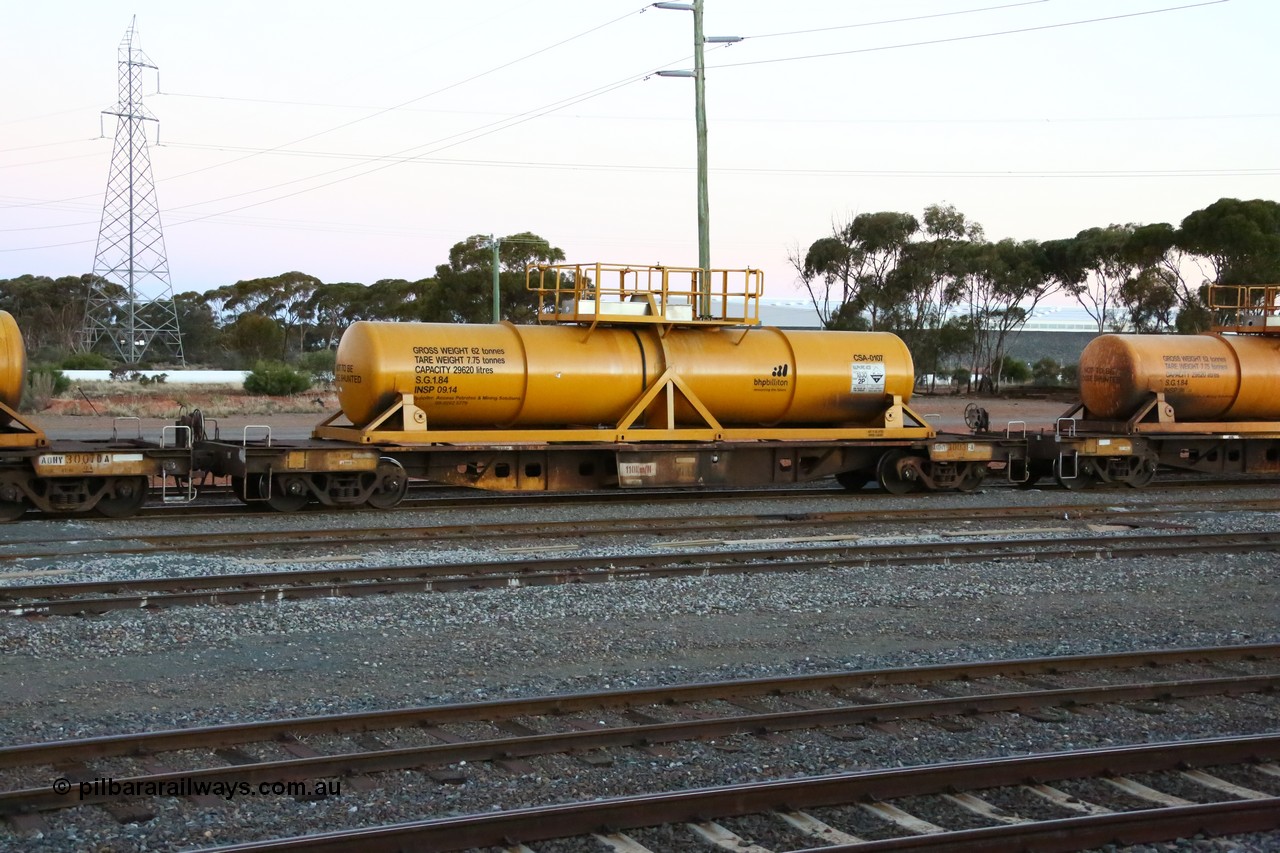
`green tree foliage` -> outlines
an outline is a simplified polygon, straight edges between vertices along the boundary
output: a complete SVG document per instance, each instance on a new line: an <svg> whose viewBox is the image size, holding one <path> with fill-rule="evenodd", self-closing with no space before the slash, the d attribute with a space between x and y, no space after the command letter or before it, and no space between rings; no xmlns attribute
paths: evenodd
<svg viewBox="0 0 1280 853"><path fill-rule="evenodd" d="M1183 249L1207 259L1212 265L1214 282L1227 285L1280 283L1280 202L1258 199L1245 201L1231 198L1223 198L1203 209L1193 212L1183 219L1177 242Z"/></svg>
<svg viewBox="0 0 1280 853"><path fill-rule="evenodd" d="M999 380L1003 380L1015 383L1024 383L1030 380L1033 374L1031 367L1024 362L1009 356L1005 356L997 364L996 374ZM997 386L1001 383L997 381Z"/></svg>
<svg viewBox="0 0 1280 853"><path fill-rule="evenodd" d="M22 331L28 351L33 357L54 360L73 350L78 342L84 321L87 289L91 276L66 276L55 279L44 276L23 275L13 279L0 280L0 309L12 314Z"/></svg>
<svg viewBox="0 0 1280 853"><path fill-rule="evenodd" d="M1113 225L1102 228L1091 228L1080 232L1073 238L1044 243L1050 272L1064 290L1072 295L1094 321L1100 333L1122 323L1122 286L1136 271L1139 266L1130 250L1130 242L1137 225Z"/></svg>
<svg viewBox="0 0 1280 853"><path fill-rule="evenodd" d="M1001 372L989 368L1002 363L1007 349L1039 303L1055 291L1057 284L1048 277L1046 255L1041 244L1035 241L1018 241L1007 239L994 243L974 241L963 248L958 262L959 302L965 314L965 322L970 333L968 359L971 369L981 373L993 387Z"/></svg>
<svg viewBox="0 0 1280 853"><path fill-rule="evenodd" d="M1031 367L1032 380L1035 385L1050 387L1058 385L1062 367L1057 361L1051 358L1045 357L1035 362Z"/></svg>
<svg viewBox="0 0 1280 853"><path fill-rule="evenodd" d="M964 261L967 247L983 238L982 226L969 221L952 205L932 205L924 210L922 230L916 233L921 239L909 241L901 249L896 266L888 272L880 289L881 327L899 334L912 351L917 373L935 374L945 360L967 348L972 328L961 319L949 316L961 298L965 268Z"/></svg>
<svg viewBox="0 0 1280 853"><path fill-rule="evenodd" d="M336 361L336 349L322 349L302 353L297 360L297 370L311 377L312 384L330 385L335 381Z"/></svg>
<svg viewBox="0 0 1280 853"><path fill-rule="evenodd" d="M1171 326L1181 333L1199 332L1208 329L1210 317L1201 295L1200 281L1189 281L1187 275L1196 262L1180 244L1181 236L1179 230L1166 223L1136 226L1129 241L1128 254L1138 267L1136 275L1122 287L1122 299L1130 322L1135 329L1148 327L1152 331L1168 331Z"/></svg>
<svg viewBox="0 0 1280 853"><path fill-rule="evenodd" d="M188 364L210 364L221 365L225 359L222 334L217 324L213 309L205 299L205 294L189 291L175 295L174 306L182 339L184 356Z"/></svg>
<svg viewBox="0 0 1280 853"><path fill-rule="evenodd" d="M70 380L56 367L49 365L35 365L30 367L24 381L21 407L28 411L40 411L47 408L53 398L69 390L71 386Z"/></svg>
<svg viewBox="0 0 1280 853"><path fill-rule="evenodd" d="M244 390L251 395L272 396L285 396L301 393L309 389L312 383L310 377L299 372L280 362L259 361L245 379Z"/></svg>
<svg viewBox="0 0 1280 853"><path fill-rule="evenodd" d="M230 350L238 356L242 364L249 364L271 358L281 351L285 332L275 320L255 313L244 313L225 329L225 339Z"/></svg>
<svg viewBox="0 0 1280 853"><path fill-rule="evenodd" d="M825 326L830 327L831 320L844 305L852 304L857 312L867 314L871 330L883 328L878 322L881 315L893 309L893 295L887 291L887 283L912 238L920 229L920 221L910 214L886 211L859 215L846 224L834 224L832 235L815 241L803 257L793 250L791 261L807 290Z"/></svg>
<svg viewBox="0 0 1280 853"><path fill-rule="evenodd" d="M235 322L245 315L253 315L273 320L283 333L278 339L279 350L271 355L283 357L291 345L296 352L305 349L305 335L310 319L309 303L312 295L321 282L315 277L294 271L271 277L239 281L235 284L209 291L204 302L219 313L223 324Z"/></svg>
<svg viewBox="0 0 1280 853"><path fill-rule="evenodd" d="M1139 333L1153 333L1164 332L1174 328L1174 315L1178 304L1177 291L1167 271L1155 266L1141 270L1122 284L1120 296L1126 313L1125 318L1130 329Z"/></svg>
<svg viewBox="0 0 1280 853"><path fill-rule="evenodd" d="M492 318L492 288L493 252L490 237L483 235L474 235L451 247L448 264L436 267L435 286L428 299L423 319L441 322L490 322ZM532 263L553 263L565 260L564 252L530 231L501 238L499 253L500 316L518 322L531 320L537 313L537 295L526 289L525 268Z"/></svg>

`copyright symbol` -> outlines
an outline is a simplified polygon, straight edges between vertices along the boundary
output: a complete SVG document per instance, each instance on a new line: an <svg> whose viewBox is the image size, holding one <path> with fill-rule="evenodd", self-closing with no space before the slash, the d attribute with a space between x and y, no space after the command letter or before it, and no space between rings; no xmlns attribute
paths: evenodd
<svg viewBox="0 0 1280 853"><path fill-rule="evenodd" d="M64 795L68 793L72 785L66 777L60 777L52 783L52 790L59 795Z"/></svg>

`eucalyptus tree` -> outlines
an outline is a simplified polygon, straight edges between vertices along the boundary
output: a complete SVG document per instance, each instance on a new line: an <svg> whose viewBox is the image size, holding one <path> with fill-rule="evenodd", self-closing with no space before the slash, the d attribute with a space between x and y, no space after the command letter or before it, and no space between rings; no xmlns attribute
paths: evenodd
<svg viewBox="0 0 1280 853"><path fill-rule="evenodd" d="M1095 227L1081 231L1073 238L1049 241L1043 244L1051 274L1061 288L1074 297L1094 322L1099 332L1123 326L1122 300L1122 286L1136 271L1137 265L1129 254L1129 242L1137 226L1112 224L1104 228Z"/></svg>
<svg viewBox="0 0 1280 853"><path fill-rule="evenodd" d="M272 319L282 331L276 357L284 357L289 347L292 334L298 351L305 349L305 339L311 320L309 301L316 288L322 284L319 278L295 271L273 276L240 281L211 291L206 294L206 301L219 315L224 326L233 323L246 313Z"/></svg>
<svg viewBox="0 0 1280 853"><path fill-rule="evenodd" d="M1244 201L1231 198L1223 198L1205 208L1191 213L1182 220L1178 241L1180 248L1207 259L1212 266L1212 282L1222 284L1263 284L1280 283L1280 203L1270 200L1256 199Z"/></svg>
<svg viewBox="0 0 1280 853"><path fill-rule="evenodd" d="M1005 364L1007 349L1039 304L1058 289L1059 283L1050 275L1044 245L1034 240L1020 241L1006 238L996 243L974 242L966 247L962 261L960 285L960 303L967 311L966 321L971 331L969 366L972 371L986 376L993 388L999 388L1000 366Z"/></svg>
<svg viewBox="0 0 1280 853"><path fill-rule="evenodd" d="M29 275L0 280L0 309L10 312L22 330L28 351L36 358L54 357L71 352L78 344L84 322L87 286L92 277L88 275L54 277ZM122 295L124 290L117 284L104 282L108 291L116 290Z"/></svg>
<svg viewBox="0 0 1280 853"><path fill-rule="evenodd" d="M1183 332L1203 331L1208 325L1208 314L1200 295L1200 281L1188 281L1188 271L1195 266L1195 259L1179 246L1179 231L1167 223L1134 226L1126 250L1127 257L1137 266L1136 272L1121 286L1121 300L1129 323L1136 332L1164 332L1172 330Z"/></svg>
<svg viewBox="0 0 1280 853"><path fill-rule="evenodd" d="M878 326L895 332L907 343L913 354L917 371L923 374L936 374L943 359L964 349L967 344L969 326L950 316L963 291L964 260L967 246L982 241L983 231L979 224L970 222L953 205L931 205L924 210L922 229L918 233L920 239L907 242L902 248L896 266L888 272L876 295L884 310Z"/></svg>
<svg viewBox="0 0 1280 853"><path fill-rule="evenodd" d="M434 287L425 306L423 319L447 322L489 322L492 318L493 240L487 235L474 235L451 247L447 264L437 266ZM526 322L536 316L537 296L526 289L525 268L530 263L552 263L565 260L564 252L536 234L523 232L500 238L498 249L500 311L502 318Z"/></svg>
<svg viewBox="0 0 1280 853"><path fill-rule="evenodd" d="M833 328L833 321L843 317L847 322L850 310L855 315L866 314L871 330L882 328L881 317L894 309L894 301L888 283L910 242L920 229L920 222L911 214L885 211L858 215L846 224L833 224L832 234L813 242L802 259L793 251L791 260L825 326Z"/></svg>

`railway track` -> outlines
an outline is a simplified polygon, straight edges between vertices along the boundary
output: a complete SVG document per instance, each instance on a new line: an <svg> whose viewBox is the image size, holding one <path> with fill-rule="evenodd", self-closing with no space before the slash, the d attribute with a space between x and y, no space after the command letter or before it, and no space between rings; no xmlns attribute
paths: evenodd
<svg viewBox="0 0 1280 853"><path fill-rule="evenodd" d="M952 564L1015 560L1027 563L1057 559L1102 559L1170 557L1209 553L1235 553L1280 550L1280 530L1234 533L1176 533L974 539L921 543L846 541L822 544L800 544L781 550L774 540L755 540L756 547L698 551L708 542L689 542L689 549L645 554L514 559L490 562L330 568L177 577L0 586L0 612L14 616L90 615L120 609L159 609L180 606L274 602L310 598L352 597L412 592L435 592L752 573L776 573L902 565Z"/></svg>
<svg viewBox="0 0 1280 853"><path fill-rule="evenodd" d="M756 853L795 851L834 853L931 850L970 853L1076 851L1112 843L1130 844L1173 840L1202 834L1223 835L1270 831L1280 827L1280 797L1230 782L1204 768L1243 770L1264 779L1280 779L1280 734L1136 745L774 781L556 805L219 847L221 853L284 851L394 853L408 849L455 851L490 849L537 853L529 844L558 838L597 842L596 849L641 853L702 847ZM989 822L980 828L950 829L893 804L893 800L925 798ZM1127 812L1063 790L1064 784L1113 786L1129 797L1148 801L1146 807ZM1178 777L1206 792L1209 802L1184 799L1133 779L1140 774ZM840 828L861 817L864 811L901 834L872 841ZM1045 802L1069 817L1033 818L1016 806L1002 808L991 801L996 796L1042 811ZM683 841L682 847L650 846L636 830Z"/></svg>
<svg viewBox="0 0 1280 853"><path fill-rule="evenodd" d="M776 738L803 731L822 733L838 742L857 741L859 727L886 727L905 720L926 720L937 726L975 726L1002 714L1018 714L1058 724L1074 711L1126 703L1148 707L1207 697L1237 697L1280 690L1280 644L1270 644L983 662L686 685L435 706L87 738L0 748L0 770L7 786L0 794L0 812L18 832L43 831L52 812L82 806L102 806L120 821L149 820L160 804L121 797L119 790L165 792L178 784L185 798L204 808L214 806L213 786L273 784L301 780L337 779L358 787L378 786L377 775L414 769L438 784L460 784L486 766L511 775L533 772L527 763L549 755L572 756L584 773L608 767L627 750L670 757L688 743L737 737ZM998 783L976 771L910 769L844 775L859 792L844 803L856 803L873 791L876 802L923 795L924 790L909 787L926 775L939 793L972 788L976 777L991 786L1021 784L1031 775L1045 783L1064 767L1086 766L1089 753L1073 753L1053 763L1026 765L1011 783ZM1253 738L1247 750L1220 742L1210 761L1163 747L1146 759L1169 767L1269 762L1280 756L1280 734ZM432 822L431 834L471 826L526 841L558 836L532 834L508 814L465 819ZM614 802L620 823L586 823L588 833L606 825L622 828L679 820L651 810L653 797ZM423 836L430 849L450 850L504 843L464 830L456 847L437 846L438 835ZM672 804L691 798L708 806L701 819L732 816L695 791L660 795ZM783 792L800 780L763 785ZM807 806L785 798L769 808ZM384 784L404 785L403 775L392 774ZM1120 765L1103 761L1096 765L1115 771Z"/></svg>
<svg viewBox="0 0 1280 853"><path fill-rule="evenodd" d="M0 562L68 554L57 549L68 543L76 544L77 556L217 552L274 548L373 545L461 541L497 541L540 542L552 538L563 543L590 537L683 534L729 535L746 530L758 538L763 527L774 533L845 525L848 530L864 530L867 524L989 523L993 520L1091 520L1135 526L1168 526L1168 517L1209 511L1280 512L1280 499L1221 499L1180 504L1157 501L1127 502L1121 506L1076 504L967 508L918 508L761 514L634 517L590 520L548 520L520 523L407 526L391 524L365 527L345 527L340 530L288 529L190 533L109 534L87 539L81 531L63 539L49 536L16 537L0 542Z"/></svg>
<svg viewBox="0 0 1280 853"><path fill-rule="evenodd" d="M336 508L313 504L298 512L306 514L334 512L391 512L494 507L508 508L599 504L601 492L567 493L511 493L467 492L435 485L414 486L402 503L392 509ZM856 499L859 503L906 498L929 499L929 493L894 495L874 490L852 493L845 489L817 484L759 489L736 488L714 489L629 489L612 491L607 494L609 502L642 503L657 500L670 503L718 501L781 500L824 498ZM158 489L153 489L148 504L130 519L221 518L255 513L258 508L237 500L228 485L222 483L199 488L201 497L193 504L162 504ZM1168 489L1201 488L1230 489L1280 485L1280 480L1258 476L1232 479L1207 478L1202 475L1173 474L1145 488L1147 492ZM1035 488L1050 491L1068 491L1049 479L1036 484ZM987 487L1012 488L1017 486L995 479L986 481ZM57 517L32 513L29 517L33 519ZM1125 494L1129 489L1116 486L1110 490ZM77 519L113 523L110 519ZM1100 486L1097 491L1108 491Z"/></svg>

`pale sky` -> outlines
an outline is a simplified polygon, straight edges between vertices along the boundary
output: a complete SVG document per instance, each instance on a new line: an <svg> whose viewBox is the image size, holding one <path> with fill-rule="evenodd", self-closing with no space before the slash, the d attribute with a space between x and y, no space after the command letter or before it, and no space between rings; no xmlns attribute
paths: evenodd
<svg viewBox="0 0 1280 853"><path fill-rule="evenodd" d="M373 0L360 6L326 0L193 3L176 0L0 0L5 108L0 117L0 277L77 275L91 271L116 119L99 115L118 101L118 46L134 14L142 49L161 70L148 81L145 105L159 120L159 144L150 148L174 289L180 293L298 269L328 282L426 278L467 235L534 231L564 250L569 261L697 265L693 80L644 76L656 70L692 68L692 15L625 0ZM950 203L984 227L988 238L1053 239L1112 223L1178 221L1221 197L1280 199L1280 123L1275 48L1280 32L1280 4L1271 0L896 0L705 0L706 35L747 37L732 47L706 46L712 266L762 268L772 297L795 293L788 252L829 233L832 220L885 209L919 214L931 203Z"/></svg>

